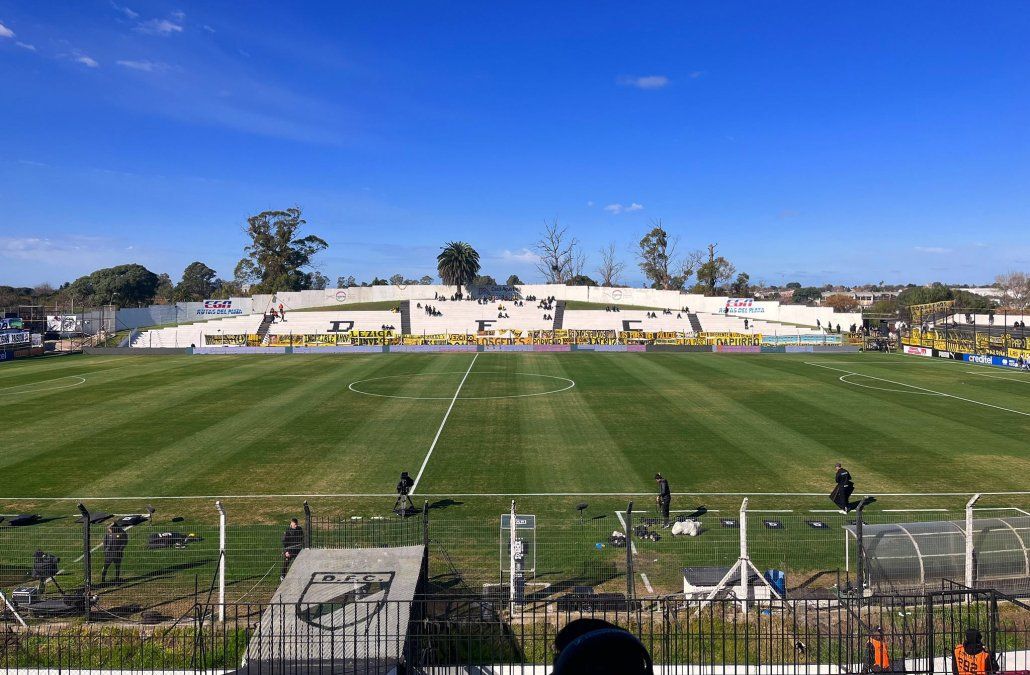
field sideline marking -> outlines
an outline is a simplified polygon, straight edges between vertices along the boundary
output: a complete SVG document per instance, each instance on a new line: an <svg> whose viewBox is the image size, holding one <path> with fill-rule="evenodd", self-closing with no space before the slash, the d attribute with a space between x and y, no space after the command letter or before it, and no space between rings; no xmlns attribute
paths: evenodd
<svg viewBox="0 0 1030 675"><path fill-rule="evenodd" d="M805 361L806 364L822 368L846 373L852 375L864 377L901 386L908 387L930 393L982 406L1030 417L1030 413L1006 408L999 406L933 390L926 388L873 376L824 365L817 363Z"/></svg>
<svg viewBox="0 0 1030 675"><path fill-rule="evenodd" d="M68 496L58 497L36 496L0 496L0 500L14 501L106 501L159 499L164 500L213 499L321 498L387 498L396 497L396 492L386 493L307 493L285 494L241 494L118 496L107 497L93 496ZM568 493L548 492L526 493L472 493L446 492L442 493L422 493L422 497L630 497L653 497L655 492L584 492ZM695 493L673 492L672 496L775 497L826 497L828 493L752 492L717 492ZM856 493L857 496L898 497L970 497L972 492L915 493ZM1030 495L1030 491L1003 491L999 492L980 492L986 496L1017 496Z"/></svg>
<svg viewBox="0 0 1030 675"><path fill-rule="evenodd" d="M622 512L616 510L617 517L620 522L622 526L623 532L628 532L627 523L623 517ZM630 537L630 543L632 555L637 555L637 550L635 544L635 538Z"/></svg>
<svg viewBox="0 0 1030 675"><path fill-rule="evenodd" d="M652 585L651 585L647 576L645 573L641 572L640 575L645 586L648 592L653 594L654 592Z"/></svg>
<svg viewBox="0 0 1030 675"><path fill-rule="evenodd" d="M1023 383L1030 383L1030 379L1025 378L1021 377L1014 378L1010 377L1003 377L995 375L988 373L981 372L970 370L972 371L965 371L983 377L987 377L993 379L1012 381Z"/></svg>
<svg viewBox="0 0 1030 675"><path fill-rule="evenodd" d="M420 480L427 466L429 460L441 435L445 425L454 406L457 400L461 390L479 355L478 351L474 356L469 366L457 388L429 449L426 455L412 486L411 494L414 495Z"/></svg>

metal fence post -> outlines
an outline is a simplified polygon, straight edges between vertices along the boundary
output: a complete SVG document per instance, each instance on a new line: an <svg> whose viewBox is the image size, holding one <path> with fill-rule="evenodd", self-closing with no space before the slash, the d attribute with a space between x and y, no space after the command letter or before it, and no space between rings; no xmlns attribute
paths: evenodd
<svg viewBox="0 0 1030 675"><path fill-rule="evenodd" d="M967 502L965 510L965 574L964 583L969 588L973 588L975 581L975 571L974 560L975 554L973 526L973 507L981 497L981 494L976 494Z"/></svg>
<svg viewBox="0 0 1030 675"><path fill-rule="evenodd" d="M218 573L219 595L218 601L219 605L219 622L224 622L225 616L225 580L226 558L226 513L221 501L216 501L215 506L219 514L219 554Z"/></svg>
<svg viewBox="0 0 1030 675"><path fill-rule="evenodd" d="M303 508L305 516L305 547L310 549L311 543L312 513L307 499L303 503Z"/></svg>
<svg viewBox="0 0 1030 675"><path fill-rule="evenodd" d="M90 513L83 503L79 503L77 507L81 514L83 519L83 583L84 617L86 622L91 621L91 608L92 574L91 551Z"/></svg>
<svg viewBox="0 0 1030 675"><path fill-rule="evenodd" d="M635 597L635 580L633 558L632 552L633 544L632 540L633 532L632 514L633 512L633 503L631 500L628 504L626 514L626 550L627 572L626 590L627 600L633 600Z"/></svg>

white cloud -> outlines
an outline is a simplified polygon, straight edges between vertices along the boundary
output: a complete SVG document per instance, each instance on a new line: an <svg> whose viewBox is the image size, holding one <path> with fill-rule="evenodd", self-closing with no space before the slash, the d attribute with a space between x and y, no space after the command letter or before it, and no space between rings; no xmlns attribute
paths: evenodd
<svg viewBox="0 0 1030 675"><path fill-rule="evenodd" d="M586 202L588 207L593 207L595 204L595 202L591 200Z"/></svg>
<svg viewBox="0 0 1030 675"><path fill-rule="evenodd" d="M139 17L139 13L126 6L122 6L118 4L112 0L111 4L112 8L113 8L121 13L126 17L133 20Z"/></svg>
<svg viewBox="0 0 1030 675"><path fill-rule="evenodd" d="M604 210L616 215L644 210L644 206L633 201L630 205L625 205L618 203L610 204L604 207Z"/></svg>
<svg viewBox="0 0 1030 675"><path fill-rule="evenodd" d="M650 75L648 76L624 76L617 79L620 85L633 87L646 90L659 89L668 85L670 81L668 77L663 75Z"/></svg>
<svg viewBox="0 0 1030 675"><path fill-rule="evenodd" d="M184 20L186 16L184 12L180 10L175 11L171 12L171 16L175 19L179 21Z"/></svg>
<svg viewBox="0 0 1030 675"><path fill-rule="evenodd" d="M36 48L34 45L26 43L20 41L16 41L15 44L20 47L27 50L35 52Z"/></svg>
<svg viewBox="0 0 1030 675"><path fill-rule="evenodd" d="M526 248L515 251L505 249L500 257L503 260L510 262L524 264L536 264L540 259L538 255Z"/></svg>
<svg viewBox="0 0 1030 675"><path fill-rule="evenodd" d="M169 35L173 33L181 33L184 29L180 23L176 23L167 19L151 19L137 25L136 30L145 34L158 35Z"/></svg>
<svg viewBox="0 0 1030 675"><path fill-rule="evenodd" d="M150 72L168 70L168 65L160 62L127 60L119 60L115 62L121 66L129 69L146 72Z"/></svg>
<svg viewBox="0 0 1030 675"><path fill-rule="evenodd" d="M99 63L94 59L87 55L78 55L74 57L74 61L90 68L95 68L99 67Z"/></svg>
<svg viewBox="0 0 1030 675"><path fill-rule="evenodd" d="M15 33L4 25L5 24L0 23L0 38L13 38L15 35Z"/></svg>
<svg viewBox="0 0 1030 675"><path fill-rule="evenodd" d="M213 33L212 34L216 32L214 28L209 25L205 24L201 27L203 27L203 29L209 33Z"/></svg>
<svg viewBox="0 0 1030 675"><path fill-rule="evenodd" d="M915 246L914 249L915 251L923 253L936 254L944 254L949 253L953 250L949 248L939 247L935 247Z"/></svg>

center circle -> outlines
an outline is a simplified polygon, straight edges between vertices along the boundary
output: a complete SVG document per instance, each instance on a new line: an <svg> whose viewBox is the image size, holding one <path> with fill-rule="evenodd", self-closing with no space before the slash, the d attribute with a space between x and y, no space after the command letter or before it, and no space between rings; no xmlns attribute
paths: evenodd
<svg viewBox="0 0 1030 675"><path fill-rule="evenodd" d="M479 371L471 373L464 383L459 379L455 383L455 376L465 376L467 371L447 371L435 373L422 373L386 376L359 380L349 384L348 389L359 394L378 397L412 400L483 400L533 397L560 393L572 389L576 381L563 377L531 373L496 371ZM508 380L507 384L509 388L513 386L511 378L540 378L548 382L542 384L550 387L539 391L496 395L474 395L475 390L483 388L484 380L500 381L499 375ZM433 378L435 377L448 377L446 395L406 395L396 392L410 382L412 378ZM455 398L455 390L460 387L460 391ZM473 390L473 395L468 394L469 389Z"/></svg>

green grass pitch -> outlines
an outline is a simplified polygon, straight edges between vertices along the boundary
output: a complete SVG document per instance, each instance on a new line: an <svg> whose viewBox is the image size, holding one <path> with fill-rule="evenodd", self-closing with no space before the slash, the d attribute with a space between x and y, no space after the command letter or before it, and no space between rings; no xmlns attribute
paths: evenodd
<svg viewBox="0 0 1030 675"><path fill-rule="evenodd" d="M637 567L657 589L676 590L680 565L728 563L736 556L736 531L719 529L717 517L735 515L742 494L771 493L753 498L753 530L761 530L762 511L790 508L784 532L766 531L752 543L757 563L808 574L841 566L843 544L837 516L810 514L828 509L834 461L845 462L863 493L961 493L955 496L882 497L869 517L900 520L914 516L884 511L893 507L935 507L957 512L971 493L1021 491L1030 488L1030 377L1021 373L939 360L876 354L721 355L717 354L465 353L446 354L141 357L79 356L20 361L0 366L0 514L30 511L57 519L22 531L0 527L0 587L15 584L27 553L40 545L73 560L81 544L70 518L75 502L55 498L85 498L92 508L122 513L157 504L160 525L172 513L187 516L186 527L205 536L190 552L146 553L138 536L134 575L140 584L192 586L194 574L206 585L216 557L213 498L230 497L230 596L273 587L282 519L298 513L302 495L310 495L317 513L388 515L399 471L421 474L415 498L432 502L433 537L469 582L484 583L498 579L498 518L516 494L521 513L538 513L538 580L623 585L618 575L626 553L605 544L628 500L653 515L654 472L666 474L675 492L704 493L675 497L674 509L708 504L707 532L697 539L638 543ZM832 520L830 532L815 532L804 523L813 516ZM989 504L1026 507L1026 497L996 497ZM573 507L582 500L590 504L582 527ZM120 502L88 501L97 497L123 497Z"/></svg>
<svg viewBox="0 0 1030 675"><path fill-rule="evenodd" d="M439 430L439 436L418 487L420 493L646 492L652 489L654 471L663 471L677 492L826 492L835 460L846 462L864 492L963 492L1026 490L1030 473L1030 376L955 363L882 355L479 354L452 408L450 402L473 360L474 354L248 357L68 357L0 365L3 496L289 494L390 492L400 469L416 474Z"/></svg>

